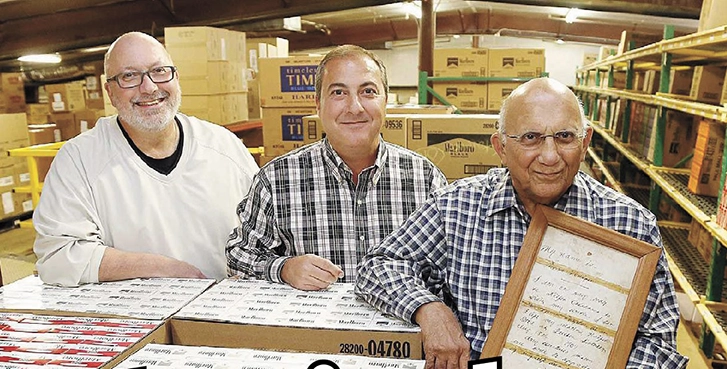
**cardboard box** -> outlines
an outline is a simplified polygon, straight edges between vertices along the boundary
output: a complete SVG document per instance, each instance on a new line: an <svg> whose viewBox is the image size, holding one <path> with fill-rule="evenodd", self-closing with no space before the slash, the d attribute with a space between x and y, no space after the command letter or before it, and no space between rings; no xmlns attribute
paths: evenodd
<svg viewBox="0 0 727 369"><path fill-rule="evenodd" d="M723 0L703 0L701 4L702 4L698 27L698 32L704 31L727 25L727 3Z"/></svg>
<svg viewBox="0 0 727 369"><path fill-rule="evenodd" d="M303 117L316 114L316 107L309 107L273 108L265 107L262 109L263 133L264 151L266 156L278 156L300 147L304 146L304 140Z"/></svg>
<svg viewBox="0 0 727 369"><path fill-rule="evenodd" d="M406 147L406 123L407 117L415 116L417 115L397 114L387 114L381 128L381 135L385 141L404 147ZM303 118L303 130L304 134L303 145L315 142L325 137L325 132L319 116L317 115L311 115Z"/></svg>
<svg viewBox="0 0 727 369"><path fill-rule="evenodd" d="M720 190L719 186L721 173L721 166L724 147L725 128L724 123L705 119L699 123L697 137L688 185L689 190L698 195L712 196L717 197Z"/></svg>
<svg viewBox="0 0 727 369"><path fill-rule="evenodd" d="M286 39L278 37L270 37L266 38L248 38L246 41L246 45L248 56L247 62L249 67L257 73L259 70L258 58L287 57L289 56L289 41Z"/></svg>
<svg viewBox="0 0 727 369"><path fill-rule="evenodd" d="M322 360L334 362L339 368L376 368L399 369L423 369L425 364L424 360L396 359L374 358L348 354L321 354L284 352L279 349L271 351L234 348L200 347L190 346L150 344L144 347L125 360L119 367L128 368L160 367L177 368L258 368L275 369L298 368L332 368L327 364L323 364ZM344 346L340 351L361 351L367 347L352 347Z"/></svg>
<svg viewBox="0 0 727 369"><path fill-rule="evenodd" d="M88 109L100 110L104 110L104 102L102 88L103 84L100 75L94 75L92 76L87 76L85 79L85 104Z"/></svg>
<svg viewBox="0 0 727 369"><path fill-rule="evenodd" d="M389 114L453 114L455 110L452 106L438 105L425 105L403 104L388 104L386 107L387 116Z"/></svg>
<svg viewBox="0 0 727 369"><path fill-rule="evenodd" d="M10 149L24 147L29 145L29 141L27 133L27 119L25 113L15 113L11 114L0 114L0 158L7 155L5 152Z"/></svg>
<svg viewBox="0 0 727 369"><path fill-rule="evenodd" d="M488 86L486 82L437 82L432 86L435 92L445 98L447 102L455 106L461 110L479 111L481 112L487 110L487 100ZM434 98L434 104L444 104Z"/></svg>
<svg viewBox="0 0 727 369"><path fill-rule="evenodd" d="M76 124L75 117L73 112L55 112L50 114L50 118L51 122L55 124L57 128L60 132L61 141L66 141L80 134L80 127Z"/></svg>
<svg viewBox="0 0 727 369"><path fill-rule="evenodd" d="M693 153L697 135L697 126L694 122L694 116L692 115L673 110L667 109L663 145L662 166L667 167L673 167L689 155ZM650 138L650 143L647 157L653 164L656 144L656 130L652 130ZM690 163L688 160L682 167L690 168Z"/></svg>
<svg viewBox="0 0 727 369"><path fill-rule="evenodd" d="M62 84L49 84L45 86L49 99L50 108L51 112L67 112L86 109L85 99L84 81L77 81Z"/></svg>
<svg viewBox="0 0 727 369"><path fill-rule="evenodd" d="M25 112L26 104L23 77L22 73L0 73L0 114L8 114Z"/></svg>
<svg viewBox="0 0 727 369"><path fill-rule="evenodd" d="M677 70L672 68L670 72L670 79L668 92L669 94L689 96L691 91L691 86L694 70L695 69L687 69Z"/></svg>
<svg viewBox="0 0 727 369"><path fill-rule="evenodd" d="M633 77L633 82L631 90L638 91L643 91L644 89L644 85L646 81L646 72L644 71L635 71ZM625 87L625 73L623 82L624 84L624 89Z"/></svg>
<svg viewBox="0 0 727 369"><path fill-rule="evenodd" d="M193 116L216 124L225 125L242 121L248 120L247 95L246 91L241 93L232 93L208 95L187 95L183 96L180 111L187 115Z"/></svg>
<svg viewBox="0 0 727 369"><path fill-rule="evenodd" d="M39 366L62 367L113 368L128 356L150 343L170 343L165 323L161 321L127 320L90 317L37 315L33 314L0 314L0 323L4 328L4 351L1 362L19 368L34 364Z"/></svg>
<svg viewBox="0 0 727 369"><path fill-rule="evenodd" d="M165 320L171 316L216 282L210 279L161 278L145 279L135 279L95 284L88 284L77 287L60 287L43 284L39 277L31 275L3 287L2 299L0 299L0 312L26 312L50 315L79 315L103 317L116 317L136 319Z"/></svg>
<svg viewBox="0 0 727 369"><path fill-rule="evenodd" d="M695 66L690 91L690 99L695 100L699 102L717 105L721 104L722 98L722 92L724 87L725 75L727 72L727 67L711 65Z"/></svg>
<svg viewBox="0 0 727 369"><path fill-rule="evenodd" d="M175 63L185 60L208 61L215 61L228 60L226 38L228 31L221 28L207 27L202 26L198 27L166 27L164 30L164 40L166 48Z"/></svg>
<svg viewBox="0 0 727 369"><path fill-rule="evenodd" d="M491 144L491 135L496 133L495 125L498 115L472 115L421 115L407 119L407 127L408 133L407 144L408 148L425 156L438 166L449 180L454 180L474 175L486 173L489 169L500 165L501 161Z"/></svg>
<svg viewBox="0 0 727 369"><path fill-rule="evenodd" d="M660 83L660 71L653 70L649 70L644 72L645 78L642 91L648 94L654 94L659 91Z"/></svg>
<svg viewBox="0 0 727 369"><path fill-rule="evenodd" d="M545 60L544 49L489 49L489 55L488 72L490 77L515 77L532 78L539 77L545 72Z"/></svg>
<svg viewBox="0 0 727 369"><path fill-rule="evenodd" d="M52 123L45 123L47 124L28 125L29 142L31 146L34 145L50 143L57 142L61 141L60 130L58 130L56 124Z"/></svg>
<svg viewBox="0 0 727 369"><path fill-rule="evenodd" d="M35 104L26 104L26 114L27 124L45 124L49 122L50 106L47 104L33 103Z"/></svg>
<svg viewBox="0 0 727 369"><path fill-rule="evenodd" d="M433 54L433 77L487 77L488 57L488 49L466 49L458 48L456 49L434 49Z"/></svg>
<svg viewBox="0 0 727 369"><path fill-rule="evenodd" d="M583 61L582 66L586 66L594 63L598 61L598 54L596 53L584 53L583 56Z"/></svg>
<svg viewBox="0 0 727 369"><path fill-rule="evenodd" d="M248 102L248 119L253 120L257 120L261 119L262 115L262 109L260 103L260 87L258 78L248 79L248 96L247 94Z"/></svg>
<svg viewBox="0 0 727 369"><path fill-rule="evenodd" d="M183 60L175 63L178 68L180 87L184 95L216 94L234 92L242 92L247 91L247 81L242 74L244 68L244 64L225 61L195 61Z"/></svg>
<svg viewBox="0 0 727 369"><path fill-rule="evenodd" d="M179 345L267 349L335 354L341 353L342 348L351 345L364 348L358 354L366 356L419 359L423 356L419 327L398 319L388 317L371 306L355 297L352 284L337 283L322 291L301 291L285 285L255 280L240 280L226 279L212 287L173 316L171 322L172 341ZM383 345L388 348L383 350L378 349Z"/></svg>
<svg viewBox="0 0 727 369"><path fill-rule="evenodd" d="M321 56L297 56L284 58L259 58L259 79L266 82L260 84L260 98L261 106L265 108L272 107L315 107L315 76L318 64L322 58Z"/></svg>
<svg viewBox="0 0 727 369"><path fill-rule="evenodd" d="M689 231L687 240L697 251L701 255L705 262L709 262L711 259L711 242L707 243L703 242L707 239L703 235L703 233L707 232L698 221L692 219Z"/></svg>
<svg viewBox="0 0 727 369"><path fill-rule="evenodd" d="M487 110L493 112L499 112L503 102L505 98L507 98L513 90L523 83L521 82L489 82L487 90Z"/></svg>
<svg viewBox="0 0 727 369"><path fill-rule="evenodd" d="M89 130L95 127L97 120L105 115L103 110L86 109L74 112L74 119L75 125L78 129L79 134Z"/></svg>

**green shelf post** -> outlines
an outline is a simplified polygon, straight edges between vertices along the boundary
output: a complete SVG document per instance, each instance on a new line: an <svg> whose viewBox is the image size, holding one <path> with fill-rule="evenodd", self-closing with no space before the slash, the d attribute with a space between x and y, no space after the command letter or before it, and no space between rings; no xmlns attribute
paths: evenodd
<svg viewBox="0 0 727 369"><path fill-rule="evenodd" d="M712 247L710 269L706 290L706 299L710 301L721 301L724 281L724 273L727 255L727 248L720 243L715 237L712 241ZM702 335L700 338L700 346L706 357L711 358L713 355L715 343L715 338L711 331L702 326ZM723 154L723 159L721 165L720 184L719 189L724 188L727 166L727 146L724 147ZM718 191L717 204L722 200L722 191ZM727 132L725 137L727 140Z"/></svg>
<svg viewBox="0 0 727 369"><path fill-rule="evenodd" d="M428 76L426 71L420 71L418 81L418 100L419 104L423 105L427 104Z"/></svg>

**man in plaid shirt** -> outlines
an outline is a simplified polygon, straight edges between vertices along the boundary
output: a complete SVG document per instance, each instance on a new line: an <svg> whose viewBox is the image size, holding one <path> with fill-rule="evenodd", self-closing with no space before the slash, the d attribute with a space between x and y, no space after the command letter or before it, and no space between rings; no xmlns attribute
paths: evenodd
<svg viewBox="0 0 727 369"><path fill-rule="evenodd" d="M531 211L540 203L657 246L662 243L654 215L632 199L609 188L578 170L593 135L578 99L565 85L547 78L538 78L519 86L502 105L498 134L493 135L492 142L506 168L496 168L483 175L463 179L435 192L430 200L361 261L355 292L380 310L421 325L427 368L467 368L467 360L479 358L531 219ZM627 368L684 368L688 359L677 353L675 339L679 315L672 279L663 253L656 270L628 362Z"/></svg>
<svg viewBox="0 0 727 369"><path fill-rule="evenodd" d="M355 282L357 264L363 255L406 220L413 211L425 202L431 191L446 185L446 179L440 170L426 158L404 148L384 141L379 133L384 122L388 88L385 65L376 55L357 46L345 45L331 50L320 62L316 76L316 105L326 136L323 140L293 151L271 161L255 177L250 191L236 209L241 223L231 234L226 249L229 274L289 284L298 289L313 290L324 288L335 281Z"/></svg>

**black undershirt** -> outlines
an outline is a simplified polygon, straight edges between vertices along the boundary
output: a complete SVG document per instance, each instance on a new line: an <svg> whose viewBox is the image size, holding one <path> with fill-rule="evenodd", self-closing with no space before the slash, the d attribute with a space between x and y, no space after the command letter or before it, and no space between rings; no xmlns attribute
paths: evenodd
<svg viewBox="0 0 727 369"><path fill-rule="evenodd" d="M178 144L174 152L168 157L160 159L153 158L145 154L138 148L125 130L117 116L117 123L127 141L135 152L149 167L162 174L167 175L176 167L181 157L183 145L184 137L182 126L178 119L175 116L175 121L179 130L179 139Z"/></svg>

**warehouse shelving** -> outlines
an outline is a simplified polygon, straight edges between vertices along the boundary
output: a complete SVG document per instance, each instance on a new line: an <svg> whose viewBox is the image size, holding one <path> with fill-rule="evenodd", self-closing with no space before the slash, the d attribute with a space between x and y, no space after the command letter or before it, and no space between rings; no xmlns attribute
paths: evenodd
<svg viewBox="0 0 727 369"><path fill-rule="evenodd" d="M525 83L533 78L507 77L430 77L426 71L420 71L418 81L418 103L423 105L427 104L427 99L430 94L444 105L449 106L453 106L446 98L435 92L433 88L429 87L429 82L520 82ZM455 114L462 114L461 110L455 106Z"/></svg>
<svg viewBox="0 0 727 369"><path fill-rule="evenodd" d="M577 72L578 85L572 88L582 97L587 113L597 120L598 105L602 100L621 99L625 101L623 113L623 132L618 138L609 129L606 122L593 122L595 133L602 138L605 145L616 150L624 160L629 162L651 179L652 184L648 199L641 194L637 200L657 213L658 201L662 195L667 195L710 233L713 238L712 262L709 266L687 240L688 230L684 223L660 222L666 256L676 283L692 302L704 322L701 347L707 356L712 356L715 342L727 351L727 335L724 330L727 325L727 304L721 302L723 295L727 296L724 281L725 256L727 251L727 231L714 222L719 198L694 195L687 188L689 172L684 169L660 167L667 109L676 110L689 114L727 123L727 108L721 106L699 103L668 94L669 72L672 66L692 66L727 62L727 26L673 39L673 28L666 26L663 40L581 68ZM655 128L655 154L652 163L631 149L626 142L628 137L630 110L632 101L658 107L658 119ZM659 91L654 95L632 91L633 72L660 69ZM595 73L595 85L600 85L600 78L609 78L609 86L613 86L613 75L615 71L626 72L626 89L585 86L591 73ZM599 167L609 184L618 183L621 177L612 173L607 164L592 157L598 156L594 150L589 153L589 160ZM724 183L727 160L722 160L721 187ZM620 187L612 186L629 194L629 187L624 183L619 183ZM603 109L607 120L611 113L610 103ZM599 151L605 155L606 149ZM722 157L727 158L727 150Z"/></svg>

